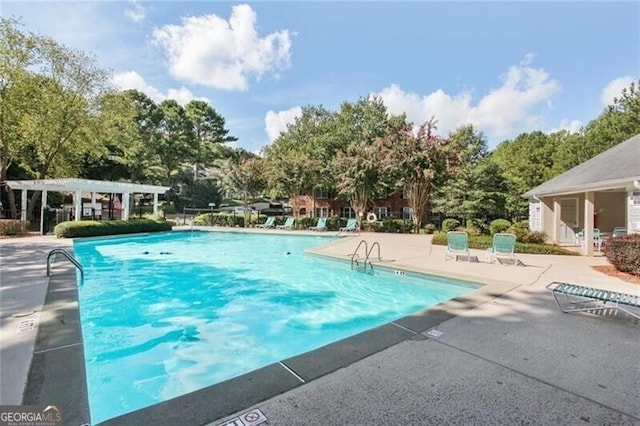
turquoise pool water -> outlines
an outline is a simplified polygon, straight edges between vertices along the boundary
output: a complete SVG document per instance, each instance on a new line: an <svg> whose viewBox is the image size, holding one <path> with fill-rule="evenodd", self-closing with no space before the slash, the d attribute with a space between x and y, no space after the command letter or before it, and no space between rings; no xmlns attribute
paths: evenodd
<svg viewBox="0 0 640 426"><path fill-rule="evenodd" d="M304 250L330 241L327 237L205 232L177 232L168 234L74 242L74 252L85 270L85 279L79 293L91 417L95 423L208 386L372 328L473 290L471 285L439 278L427 279L412 275L399 276L381 269L372 275L352 271L349 264L305 255Z"/></svg>

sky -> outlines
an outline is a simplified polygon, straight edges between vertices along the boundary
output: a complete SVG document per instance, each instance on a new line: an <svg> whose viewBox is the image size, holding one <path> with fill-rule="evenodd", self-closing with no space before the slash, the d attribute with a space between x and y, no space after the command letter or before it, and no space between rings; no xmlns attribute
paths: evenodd
<svg viewBox="0 0 640 426"><path fill-rule="evenodd" d="M142 90L158 103L169 97L184 105L192 99L205 100L225 118L229 134L238 138L236 145L256 153L275 140L300 113L303 106L320 105L337 112L341 104L374 95L381 97L391 114L405 113L416 126L435 116L439 134L446 135L461 125L472 124L485 134L490 148L523 132L538 130L548 132L563 129L576 131L598 116L621 90L640 77L640 1L618 2L427 2L297 1L261 2L93 1L73 2L0 0L0 16L18 18L27 30L52 37L60 43L93 54L100 66L111 71L115 88Z"/></svg>

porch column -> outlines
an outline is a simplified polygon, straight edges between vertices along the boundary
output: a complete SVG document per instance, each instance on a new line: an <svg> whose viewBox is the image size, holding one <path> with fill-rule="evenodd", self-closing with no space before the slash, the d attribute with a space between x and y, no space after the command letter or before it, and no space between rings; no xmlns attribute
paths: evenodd
<svg viewBox="0 0 640 426"><path fill-rule="evenodd" d="M24 222L28 221L27 220L27 190L22 188L21 193L21 220Z"/></svg>
<svg viewBox="0 0 640 426"><path fill-rule="evenodd" d="M585 192L584 211L584 238L582 250L582 254L586 256L593 256L593 242L594 220L594 192Z"/></svg>
<svg viewBox="0 0 640 426"><path fill-rule="evenodd" d="M553 209L553 240L554 244L557 244L558 240L558 231L560 219L561 212L560 209L561 209L560 204L557 199L558 198L554 198Z"/></svg>
<svg viewBox="0 0 640 426"><path fill-rule="evenodd" d="M158 193L154 193L153 196L153 215L156 220L158 217Z"/></svg>
<svg viewBox="0 0 640 426"><path fill-rule="evenodd" d="M42 194L41 210L40 225L40 234L43 235L45 234L45 230L44 227L47 202L47 191L43 189Z"/></svg>
<svg viewBox="0 0 640 426"><path fill-rule="evenodd" d="M75 215L74 220L76 221L80 221L82 216L82 192L77 190L74 194L74 207Z"/></svg>
<svg viewBox="0 0 640 426"><path fill-rule="evenodd" d="M130 204L130 193L126 192L121 195L123 195L122 206L123 209L122 214L122 219L125 220L129 220Z"/></svg>

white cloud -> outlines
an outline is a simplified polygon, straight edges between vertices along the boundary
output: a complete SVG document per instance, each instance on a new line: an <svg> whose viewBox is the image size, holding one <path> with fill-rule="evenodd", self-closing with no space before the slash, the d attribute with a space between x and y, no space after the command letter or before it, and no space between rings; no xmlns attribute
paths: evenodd
<svg viewBox="0 0 640 426"><path fill-rule="evenodd" d="M551 133L563 130L567 130L570 133L578 133L583 126L583 123L579 120L574 120L562 119L559 125L551 130Z"/></svg>
<svg viewBox="0 0 640 426"><path fill-rule="evenodd" d="M420 124L433 116L438 120L438 133L444 134L453 131L460 125L469 123L491 136L498 137L508 136L517 130L541 124L541 118L534 114L534 110L542 105L548 106L551 97L561 89L560 84L555 80L551 79L548 73L542 69L529 66L534 57L528 53L519 65L511 66L505 74L501 76L502 85L492 90L474 104L471 92L465 91L455 94L449 94L440 89L426 95L404 92L397 84L392 84L374 95L380 96L391 113L395 114L406 113L408 119L415 124Z"/></svg>
<svg viewBox="0 0 640 426"><path fill-rule="evenodd" d="M283 30L271 33L262 37L258 35L256 27L256 14L249 5L244 4L233 7L231 16L228 21L215 15L194 16L181 18L181 25L168 25L154 30L151 38L164 49L168 59L170 72L175 78L223 90L246 90L249 86L248 80L252 77L258 79L266 73L272 73L277 77L278 71L290 67L291 40L289 30Z"/></svg>
<svg viewBox="0 0 640 426"><path fill-rule="evenodd" d="M128 71L114 75L113 80L115 86L122 90L135 89L146 94L155 102L160 102L166 99L175 99L179 104L184 105L190 101L195 99L210 102L206 97L195 97L190 90L183 86L177 89L171 88L165 94L156 88L147 83L141 75L134 71Z"/></svg>
<svg viewBox="0 0 640 426"><path fill-rule="evenodd" d="M625 76L613 80L606 85L601 94L601 102L603 106L607 106L613 104L614 98L620 97L621 93L624 88L628 88L634 80L631 76Z"/></svg>
<svg viewBox="0 0 640 426"><path fill-rule="evenodd" d="M275 112L271 110L268 111L265 116L265 128L270 141L273 142L280 134L282 132L286 130L288 125L294 122L296 118L302 116L302 108L298 106L283 111Z"/></svg>
<svg viewBox="0 0 640 426"><path fill-rule="evenodd" d="M125 16L135 23L140 23L145 19L146 15L146 9L136 0L130 0L131 8L125 9Z"/></svg>

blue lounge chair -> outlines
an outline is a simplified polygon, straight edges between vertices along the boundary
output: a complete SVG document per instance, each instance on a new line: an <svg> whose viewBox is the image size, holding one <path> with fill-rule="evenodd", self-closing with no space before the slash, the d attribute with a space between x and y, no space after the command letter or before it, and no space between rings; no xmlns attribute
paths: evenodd
<svg viewBox="0 0 640 426"><path fill-rule="evenodd" d="M309 228L310 230L321 231L326 231L327 229L326 223L327 221L327 217L322 217L318 219L316 226L311 227Z"/></svg>
<svg viewBox="0 0 640 426"><path fill-rule="evenodd" d="M640 319L640 312L636 313L629 310L629 308L636 308L640 309L640 296L631 295L623 293L560 282L552 282L546 287L551 289L558 308L563 312L596 311L611 309L622 311L635 318ZM562 305L559 300L559 295L563 295L565 300L569 305L573 305L573 308L567 308Z"/></svg>
<svg viewBox="0 0 640 426"><path fill-rule="evenodd" d="M514 265L518 265L518 260L515 255L516 234L507 233L496 233L493 237L492 246L487 249L487 261L491 263L495 262L500 257L506 257L510 259Z"/></svg>
<svg viewBox="0 0 640 426"><path fill-rule="evenodd" d="M447 234L447 247L445 253L445 261L454 257L457 262L459 254L465 254L469 262L471 261L471 257L468 245L468 236L467 232L461 231L448 231Z"/></svg>
<svg viewBox="0 0 640 426"><path fill-rule="evenodd" d="M295 218L293 217L287 217L286 221L285 221L284 225L280 225L276 227L277 229L292 230L294 229Z"/></svg>
<svg viewBox="0 0 640 426"><path fill-rule="evenodd" d="M274 228L275 226L275 217L273 216L269 217L268 217L266 221L262 224L259 224L255 226L258 228Z"/></svg>
<svg viewBox="0 0 640 426"><path fill-rule="evenodd" d="M612 237L623 236L627 235L628 233L626 228L624 227L616 227L613 229L612 236Z"/></svg>
<svg viewBox="0 0 640 426"><path fill-rule="evenodd" d="M349 218L345 227L341 227L339 231L341 232L345 231L346 232L356 232L358 231L357 220L354 218Z"/></svg>

